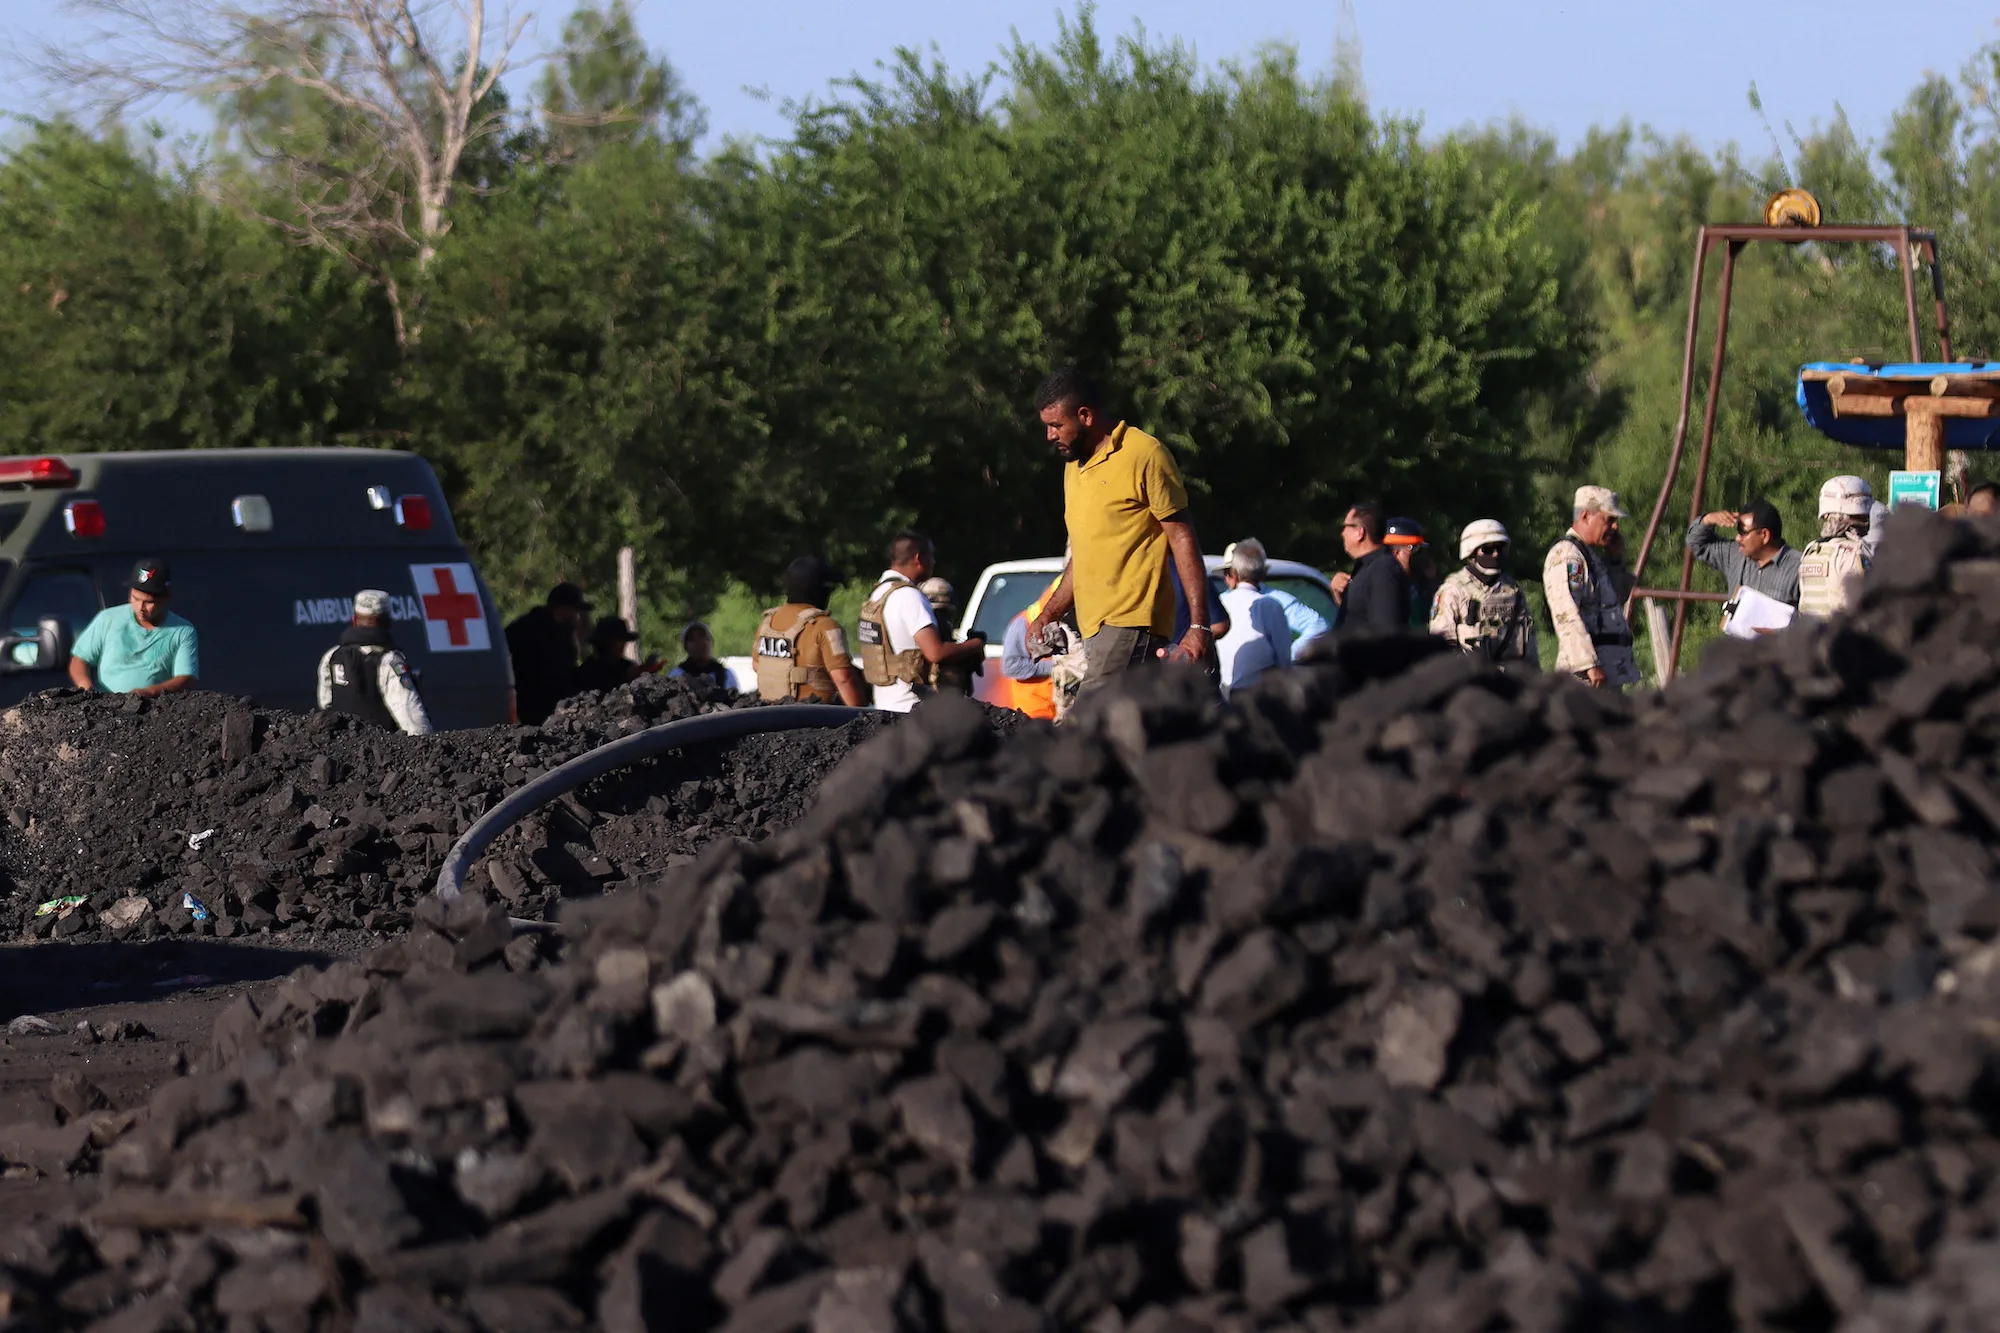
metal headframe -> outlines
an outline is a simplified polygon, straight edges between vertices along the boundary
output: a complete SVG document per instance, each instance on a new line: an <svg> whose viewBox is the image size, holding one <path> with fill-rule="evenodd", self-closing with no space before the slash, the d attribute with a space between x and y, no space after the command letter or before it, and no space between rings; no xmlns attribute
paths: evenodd
<svg viewBox="0 0 2000 1333"><path fill-rule="evenodd" d="M1903 281L1912 362L1924 359L1912 252L1920 249L1930 274L1940 358L1949 363L1952 354L1936 237L1932 232L1904 225L1822 226L1707 225L1698 232L1685 342L1678 416L1666 473L1633 566L1635 585L1627 600L1627 612L1639 597L1675 602L1671 644L1661 682L1677 671L1689 602L1726 600L1722 595L1691 591L1694 554L1684 551L1678 589L1642 587L1645 567L1678 475L1687 438L1698 328L1707 259L1715 246L1724 246L1718 314L1689 519L1692 524L1704 513L1704 495L1712 448L1728 332L1736 256L1751 242L1891 244L1896 249Z"/></svg>

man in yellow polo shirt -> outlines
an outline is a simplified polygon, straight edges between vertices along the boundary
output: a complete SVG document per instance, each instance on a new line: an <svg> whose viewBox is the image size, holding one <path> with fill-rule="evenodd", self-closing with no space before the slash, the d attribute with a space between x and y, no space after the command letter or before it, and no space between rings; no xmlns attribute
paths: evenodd
<svg viewBox="0 0 2000 1333"><path fill-rule="evenodd" d="M1036 404L1048 438L1064 462L1065 516L1072 552L1059 583L1029 627L1032 638L1074 608L1086 646L1086 691L1094 691L1132 667L1161 660L1211 661L1214 647L1207 601L1208 586L1194 529L1186 514L1187 495L1175 461L1159 440L1121 420L1114 425L1095 384L1072 365L1054 372L1038 390ZM1167 568L1171 560L1189 604L1190 628L1175 642L1176 597Z"/></svg>

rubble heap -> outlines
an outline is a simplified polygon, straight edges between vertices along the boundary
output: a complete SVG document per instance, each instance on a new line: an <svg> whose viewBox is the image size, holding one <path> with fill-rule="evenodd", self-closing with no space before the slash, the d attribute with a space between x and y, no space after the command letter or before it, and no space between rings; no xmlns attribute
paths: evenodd
<svg viewBox="0 0 2000 1333"><path fill-rule="evenodd" d="M263 712L226 697L197 691L153 700L61 690L33 697L0 716L0 929L31 937L147 939L160 933L230 936L336 927L400 931L456 838L508 791L601 744L649 726L743 704L708 683L647 675L626 688L567 699L544 725L403 737L334 713ZM563 818L537 820L511 841L501 878L517 916L543 917L566 896L590 895L688 855L718 836L762 837L794 821L828 767L877 725L871 720L836 731L791 734L698 748L618 775L565 801Z"/></svg>
<svg viewBox="0 0 2000 1333"><path fill-rule="evenodd" d="M973 706L936 701L851 755L801 824L757 846L730 841L581 913L563 942L509 934L504 903L426 904L413 931L370 960L295 978L260 1012L245 1003L218 1023L210 1064L131 1115L93 1110L87 1089L57 1089L72 1118L27 1140L41 1169L78 1171L75 1206L0 1241L9 1307L56 1326L318 1329L655 1329L1186 1332L1197 1330L1829 1330L1920 1333L1999 1327L2000 897L1992 862L2000 821L2000 529L1899 516L1853 619L1713 652L1704 675L1630 702L1551 677L1506 676L1418 641L1344 645L1330 668L1277 674L1227 708L1172 671L1137 678L1056 728L996 737Z"/></svg>

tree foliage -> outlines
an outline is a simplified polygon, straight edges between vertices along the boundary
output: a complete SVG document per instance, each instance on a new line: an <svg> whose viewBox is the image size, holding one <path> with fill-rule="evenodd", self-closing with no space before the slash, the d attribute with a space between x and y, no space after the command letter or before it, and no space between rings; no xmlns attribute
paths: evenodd
<svg viewBox="0 0 2000 1333"><path fill-rule="evenodd" d="M607 144L654 140L672 145L682 162L690 159L706 125L701 108L669 61L651 56L639 35L627 0L612 0L602 8L586 3L565 22L559 53L544 72L538 86L541 121L549 150L556 159L574 161Z"/></svg>
<svg viewBox="0 0 2000 1333"><path fill-rule="evenodd" d="M290 250L269 232L218 208L123 134L96 140L69 126L53 124L15 146L0 163L0 412L0 452L311 444L373 437L376 399L386 386L387 324L363 282L327 256Z"/></svg>

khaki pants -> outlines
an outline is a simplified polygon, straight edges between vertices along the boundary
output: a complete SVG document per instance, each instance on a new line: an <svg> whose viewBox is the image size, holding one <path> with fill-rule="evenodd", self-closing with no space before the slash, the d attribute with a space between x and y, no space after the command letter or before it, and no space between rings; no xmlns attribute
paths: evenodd
<svg viewBox="0 0 2000 1333"><path fill-rule="evenodd" d="M1080 693L1091 693L1130 670L1159 663L1158 650L1172 646L1170 641L1142 629L1105 625L1085 641L1087 669Z"/></svg>

